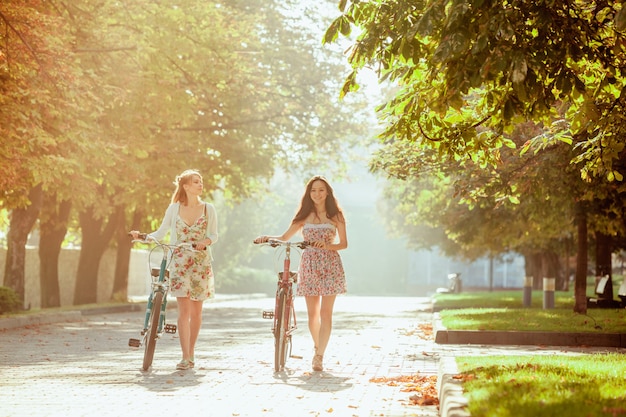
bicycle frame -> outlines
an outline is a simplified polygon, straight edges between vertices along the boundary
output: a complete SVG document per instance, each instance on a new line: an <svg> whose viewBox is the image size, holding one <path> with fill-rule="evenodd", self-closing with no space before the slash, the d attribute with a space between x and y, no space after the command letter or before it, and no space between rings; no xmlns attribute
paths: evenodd
<svg viewBox="0 0 626 417"><path fill-rule="evenodd" d="M293 325L285 329L286 334L289 338L293 332L297 329L297 323L294 306L293 291L293 283L292 278L297 274L290 271L290 259L291 245L286 245L285 252L285 258L283 262L283 271L277 286L277 292L275 308L275 312L279 312L279 294L281 290L286 293L286 307L283 312L283 318L282 323L284 323L285 327L289 325L289 313L293 318ZM276 314L274 316L274 329L277 329L277 322L278 318Z"/></svg>
<svg viewBox="0 0 626 417"><path fill-rule="evenodd" d="M297 323L294 305L294 300L293 285L296 281L297 273L290 272L291 254L292 245L303 249L309 244L306 242L288 242L276 240L270 240L266 243L271 247L285 246L285 256L283 262L283 271L279 273L279 278L276 291L274 311L263 311L263 318L273 318L273 323L272 330L275 341L275 371L278 372L283 368L286 362L287 356L294 357L291 353L292 344L291 343L293 333L297 328Z"/></svg>
<svg viewBox="0 0 626 417"><path fill-rule="evenodd" d="M151 289L147 304L143 328L141 332L142 339L129 339L129 346L136 347L145 346L143 365L143 370L147 371L152 363L157 340L161 337L162 333L176 333L178 326L171 324L166 324L166 319L167 297L169 290L169 284L166 279L168 275L167 267L172 254L178 249L183 248L194 247L193 244L186 243L178 245L170 245L162 243L154 239L150 239L157 245L150 250L149 259L156 247L163 249L163 255L158 268L153 268L149 263L151 283ZM140 242L146 243L148 235L144 234L140 234ZM154 277L158 277L155 281Z"/></svg>
<svg viewBox="0 0 626 417"><path fill-rule="evenodd" d="M167 305L167 295L169 291L169 287L165 280L167 272L167 261L168 251L164 251L158 272L158 278L156 282L153 280L151 284L151 291L149 295L142 334L143 336L147 332L149 325L150 318L153 306L154 299L156 292L161 292L163 295L163 300L160 311L160 316L157 333L161 334L163 331L163 326L165 322L165 313ZM151 268L151 275L155 277L155 268Z"/></svg>

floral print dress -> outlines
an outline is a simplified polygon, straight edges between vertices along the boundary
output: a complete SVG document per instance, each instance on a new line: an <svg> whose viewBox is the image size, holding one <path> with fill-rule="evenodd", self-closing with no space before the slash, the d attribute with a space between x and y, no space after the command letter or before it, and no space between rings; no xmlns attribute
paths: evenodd
<svg viewBox="0 0 626 417"><path fill-rule="evenodd" d="M303 252L300 262L298 284L296 294L300 296L321 296L334 295L346 293L346 282L345 275L341 259L339 253L334 250L329 250L311 247L307 247ZM324 241L329 244L334 242L336 235L336 227L332 224L312 224L308 223L304 225L302 232L304 239L308 241Z"/></svg>
<svg viewBox="0 0 626 417"><path fill-rule="evenodd" d="M214 296L214 277L212 269L211 258L208 250L198 251L193 251L186 249L177 250L173 253L171 264L170 294L176 297L187 297L194 301L203 301ZM179 215L176 221L176 230L178 238L178 243L199 241L205 238L208 225L206 214L204 214L193 223L190 227Z"/></svg>

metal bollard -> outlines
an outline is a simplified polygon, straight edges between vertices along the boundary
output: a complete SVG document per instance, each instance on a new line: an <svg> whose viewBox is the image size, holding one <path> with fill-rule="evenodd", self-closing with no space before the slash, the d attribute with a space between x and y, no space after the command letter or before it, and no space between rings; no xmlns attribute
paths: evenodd
<svg viewBox="0 0 626 417"><path fill-rule="evenodd" d="M543 309L553 309L555 306L555 284L556 278L547 278L543 277Z"/></svg>
<svg viewBox="0 0 626 417"><path fill-rule="evenodd" d="M531 307L532 301L533 278L532 276L528 277L527 275L525 278L524 276L523 298L523 307Z"/></svg>

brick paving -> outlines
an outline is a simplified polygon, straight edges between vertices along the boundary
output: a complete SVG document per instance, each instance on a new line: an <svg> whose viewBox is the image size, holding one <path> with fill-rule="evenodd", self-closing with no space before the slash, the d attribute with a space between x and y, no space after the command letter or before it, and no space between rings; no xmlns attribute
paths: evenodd
<svg viewBox="0 0 626 417"><path fill-rule="evenodd" d="M284 372L274 373L271 321L262 319L261 310L273 308L273 299L249 299L207 303L203 315L204 322L196 354L196 369L176 372L175 365L179 359L179 345L175 335L165 335L158 343L152 370L140 371L143 351L126 346L129 337L137 337L144 312L111 313L83 316L77 321L32 325L0 331L0 416L116 416L181 415L195 412L213 416L437 416L436 406L421 407L409 404L410 393L402 392L401 387L369 382L373 378L416 374L433 375L437 373L438 357L431 354L433 341L419 338L417 324L430 321L432 314L423 311L425 299L409 298L354 297L338 297L333 334L325 359L325 372L311 373L312 344L307 328L303 299L297 299L298 330L294 336L293 354L304 358L290 358ZM169 310L168 321L175 322L176 310Z"/></svg>
<svg viewBox="0 0 626 417"><path fill-rule="evenodd" d="M204 322L196 353L196 369L185 371L174 370L180 354L176 335L165 335L158 343L152 370L140 371L143 350L127 347L128 338L137 337L143 321L143 311L89 314L65 313L29 321L12 328L10 319L0 317L0 417L43 416L123 416L184 415L272 417L292 416L385 417L417 416L430 417L440 415L437 406L411 406L411 392L403 392L402 387L372 382L373 378L389 378L412 375L437 376L441 381L455 374L455 357L485 355L577 355L601 352L619 352L626 353L626 349L594 347L508 346L435 344L432 338L425 338L419 325L433 323L428 298L404 297L391 298L346 296L337 298L333 334L325 358L325 372L311 373L312 344L306 326L306 314L302 298L295 299L299 328L294 337L293 354L304 358L289 360L285 372L274 373L271 321L262 319L261 310L273 308L273 298L224 298L205 304ZM463 404L463 392L449 395L445 404ZM442 415L467 415L445 405ZM168 310L169 322L175 323L176 309Z"/></svg>

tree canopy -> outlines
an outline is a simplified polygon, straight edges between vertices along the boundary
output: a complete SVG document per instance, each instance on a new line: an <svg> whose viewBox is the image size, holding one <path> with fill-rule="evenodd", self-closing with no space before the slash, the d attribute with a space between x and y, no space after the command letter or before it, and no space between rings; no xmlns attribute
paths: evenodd
<svg viewBox="0 0 626 417"><path fill-rule="evenodd" d="M341 35L354 39L347 55L354 71L346 78L342 92L346 94L358 87L356 74L366 66L376 71L380 81L395 86L388 99L380 105L383 149L373 158L372 167L406 183L391 192L405 224L423 223L440 229L453 244L450 248L468 257L514 249L554 247L554 242L574 234L574 222L588 222L593 232L618 237L625 235L624 208L626 158L624 120L626 105L626 14L622 1L564 0L525 1L495 0L454 1L339 0L340 14L326 31L325 42L335 42ZM580 279L584 290L584 274Z"/></svg>
<svg viewBox="0 0 626 417"><path fill-rule="evenodd" d="M147 230L160 220L173 190L172 179L186 168L198 168L203 175L206 193L219 192L229 203L264 191L264 182L278 169L340 168L345 151L360 140L367 126L359 116L366 108L355 101L339 103L337 92L341 81L335 76L346 69L339 53L323 47L301 23L309 18L304 8L301 14L290 13L300 2L233 1L225 2L192 0L176 3L141 0L135 1L101 2L92 0L54 1L5 1L0 6L0 161L6 174L0 181L0 208L12 210L11 221L17 225L20 212L15 209L32 206L31 189L45 194L46 210L45 221L62 221L82 234L80 242L93 257L86 261L97 274L98 253L107 247L113 228L127 227L133 217L142 219L137 226ZM33 223L21 222L19 244ZM328 21L316 17L315 22L322 28ZM62 209L72 215L54 215ZM79 268L81 279L89 274ZM19 270L21 262L11 263ZM58 230L48 225L43 230ZM91 281L84 286L94 289ZM5 271L5 277L16 271Z"/></svg>

